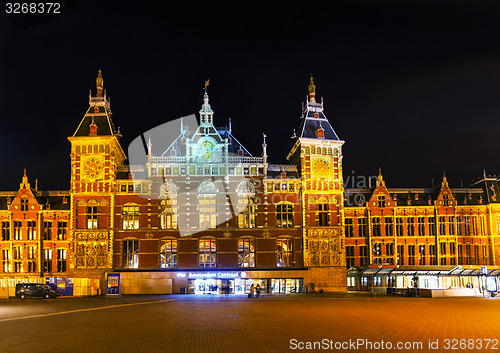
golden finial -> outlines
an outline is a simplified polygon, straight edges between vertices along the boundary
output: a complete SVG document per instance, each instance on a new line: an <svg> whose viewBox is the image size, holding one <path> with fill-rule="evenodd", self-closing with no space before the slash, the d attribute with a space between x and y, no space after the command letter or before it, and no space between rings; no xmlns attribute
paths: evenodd
<svg viewBox="0 0 500 353"><path fill-rule="evenodd" d="M310 100L310 102L315 103L315 89L316 87L314 83L312 75L311 74L310 81L308 88Z"/></svg>
<svg viewBox="0 0 500 353"><path fill-rule="evenodd" d="M103 80L101 72L101 70L99 70L98 73L98 75L96 79L97 95L97 97L102 97L103 95Z"/></svg>
<svg viewBox="0 0 500 353"><path fill-rule="evenodd" d="M207 91L207 87L209 84L209 79L205 81L204 90L206 95Z"/></svg>

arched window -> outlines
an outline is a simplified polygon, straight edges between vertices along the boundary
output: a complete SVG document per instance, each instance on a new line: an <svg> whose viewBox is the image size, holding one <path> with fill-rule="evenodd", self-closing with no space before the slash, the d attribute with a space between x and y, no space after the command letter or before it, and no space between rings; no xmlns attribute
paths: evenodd
<svg viewBox="0 0 500 353"><path fill-rule="evenodd" d="M239 228L256 228L257 208L255 198L256 190L255 185L252 181L248 180L244 180L239 184L237 188L238 198L238 224Z"/></svg>
<svg viewBox="0 0 500 353"><path fill-rule="evenodd" d="M293 267L293 238L287 237L281 237L277 239L277 267Z"/></svg>
<svg viewBox="0 0 500 353"><path fill-rule="evenodd" d="M139 229L139 206L138 204L130 203L126 203L122 208L122 215L123 229Z"/></svg>
<svg viewBox="0 0 500 353"><path fill-rule="evenodd" d="M177 267L177 239L160 239L160 268L173 268Z"/></svg>
<svg viewBox="0 0 500 353"><path fill-rule="evenodd" d="M308 155L310 154L310 148L311 147L307 146L305 148L305 154Z"/></svg>
<svg viewBox="0 0 500 353"><path fill-rule="evenodd" d="M99 228L99 215L98 211L99 211L98 203L95 199L91 199L87 201L86 210L86 215L85 213L87 229L95 229Z"/></svg>
<svg viewBox="0 0 500 353"><path fill-rule="evenodd" d="M322 154L325 155L327 154L327 150L326 147L323 147L322 150Z"/></svg>
<svg viewBox="0 0 500 353"><path fill-rule="evenodd" d="M217 224L217 189L215 183L211 181L207 180L202 182L198 188L199 224L199 228L204 229L215 228Z"/></svg>
<svg viewBox="0 0 500 353"><path fill-rule="evenodd" d="M321 197L316 205L317 223L318 226L329 226L329 206L328 199L324 197Z"/></svg>
<svg viewBox="0 0 500 353"><path fill-rule="evenodd" d="M238 267L255 267L255 239L250 237L246 237L238 239Z"/></svg>
<svg viewBox="0 0 500 353"><path fill-rule="evenodd" d="M199 240L199 267L205 268L208 267L216 267L216 259L217 255L216 246L216 238L203 238Z"/></svg>
<svg viewBox="0 0 500 353"><path fill-rule="evenodd" d="M161 185L159 195L159 217L160 229L176 229L177 227L178 198L178 187L171 181L167 181Z"/></svg>

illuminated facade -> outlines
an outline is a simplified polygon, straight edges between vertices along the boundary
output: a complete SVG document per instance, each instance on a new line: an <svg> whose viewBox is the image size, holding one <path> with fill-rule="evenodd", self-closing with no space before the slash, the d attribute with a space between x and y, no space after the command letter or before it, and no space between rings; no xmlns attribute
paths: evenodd
<svg viewBox="0 0 500 353"><path fill-rule="evenodd" d="M233 134L231 125L216 127L206 88L196 129L179 119L178 136L157 154L158 137L144 141L147 157L145 165L125 164L127 157L120 143L120 133L115 128L100 71L96 81L97 93L89 96L89 107L71 138L71 178L69 191L39 191L36 185L32 189L25 172L18 192L0 192L1 252L4 287L20 280L55 281L70 277L74 295L97 294L108 272L121 272L123 293L246 293L251 284L260 284L264 293L300 293L313 282L316 290L347 291L346 270L350 268L416 266L498 265L499 261L500 206L497 202L498 191L497 179L487 177L468 188L450 189L445 177L439 189L387 189L380 173L374 188L344 188L342 172L342 142L323 112L323 101L316 102L316 88L311 77L309 92L286 164L269 164L264 134L261 157L252 156Z"/></svg>

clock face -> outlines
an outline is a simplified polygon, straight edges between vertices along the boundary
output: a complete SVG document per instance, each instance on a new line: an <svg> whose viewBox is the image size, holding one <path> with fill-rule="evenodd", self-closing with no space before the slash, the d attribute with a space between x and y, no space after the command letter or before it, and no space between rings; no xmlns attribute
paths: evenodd
<svg viewBox="0 0 500 353"><path fill-rule="evenodd" d="M331 168L330 161L326 159L323 158L319 158L314 160L312 166L314 175L317 177L326 177L330 176Z"/></svg>
<svg viewBox="0 0 500 353"><path fill-rule="evenodd" d="M83 172L84 170L84 175L91 179L95 179L99 177L103 168L101 160L95 157L91 157L84 163Z"/></svg>

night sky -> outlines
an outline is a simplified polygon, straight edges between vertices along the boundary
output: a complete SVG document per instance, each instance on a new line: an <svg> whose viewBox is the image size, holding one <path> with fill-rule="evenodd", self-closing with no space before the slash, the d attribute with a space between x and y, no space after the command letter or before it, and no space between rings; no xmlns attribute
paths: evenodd
<svg viewBox="0 0 500 353"><path fill-rule="evenodd" d="M232 117L233 133L253 155L261 155L262 132L268 135L268 151L271 163L283 163L292 143L290 136L298 125L310 75L314 76L318 97L324 97L326 115L340 138L344 140L344 175L374 175L381 167L388 187L430 187L433 177L437 185L445 171L452 186L458 187L482 175L499 173L500 127L500 3L496 1L383 1L250 1L237 6L235 1L156 1L65 1L62 16L6 15L3 2L0 18L0 190L17 190L25 167L32 183L38 177L40 190L69 190L70 165L68 136L73 134L88 107L89 88L95 93L95 80L98 69L102 69L105 88L110 99L115 126L121 126L123 149L139 134L167 121L198 112L201 106L204 80L211 79L208 89L216 126L223 125Z"/></svg>

